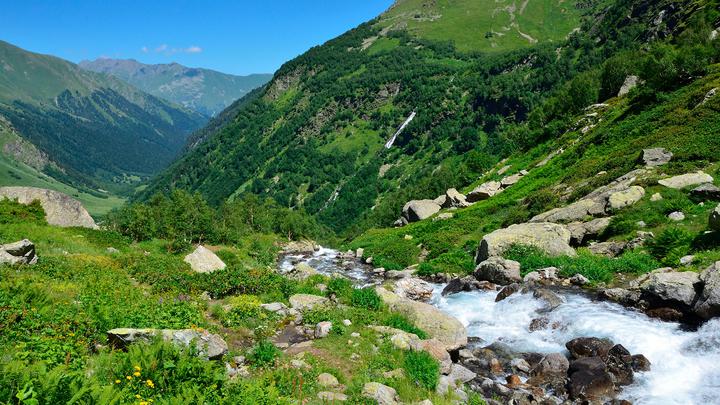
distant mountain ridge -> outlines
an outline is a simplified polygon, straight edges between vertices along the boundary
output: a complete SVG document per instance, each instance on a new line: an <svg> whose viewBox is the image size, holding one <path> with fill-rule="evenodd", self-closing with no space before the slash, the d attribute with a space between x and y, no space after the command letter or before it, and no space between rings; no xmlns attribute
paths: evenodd
<svg viewBox="0 0 720 405"><path fill-rule="evenodd" d="M81 61L78 66L90 71L112 75L150 94L181 105L209 117L215 116L227 107L254 89L263 85L272 78L272 74L254 74L243 76L227 74L208 69L187 67L177 63L163 64L144 64L133 59L120 59L100 58L93 61Z"/></svg>
<svg viewBox="0 0 720 405"><path fill-rule="evenodd" d="M151 175L164 168L180 151L191 133L206 123L207 118L200 114L143 92L115 77L84 70L72 63L53 56L32 53L0 40L0 114L15 130L17 134L39 151L38 156L46 156L46 164L37 165L37 169L64 183L85 188L118 191L131 189L144 177Z"/></svg>

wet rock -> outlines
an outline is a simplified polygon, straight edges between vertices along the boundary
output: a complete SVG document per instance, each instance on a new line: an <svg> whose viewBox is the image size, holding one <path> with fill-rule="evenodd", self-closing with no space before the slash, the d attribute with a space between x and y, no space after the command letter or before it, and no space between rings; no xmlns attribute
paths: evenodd
<svg viewBox="0 0 720 405"><path fill-rule="evenodd" d="M634 372L643 372L650 371L651 367L651 362L643 355L641 354L631 355L631 362L632 360L631 366Z"/></svg>
<svg viewBox="0 0 720 405"><path fill-rule="evenodd" d="M146 342L150 342L158 336L164 340L181 347L189 347L191 343L194 343L198 356L212 360L222 358L228 351L228 346L224 339L218 335L210 333L204 330L196 329L184 329L180 330L164 329L145 329L117 328L107 332L108 340L110 344L118 348L124 348L128 345L139 341Z"/></svg>
<svg viewBox="0 0 720 405"><path fill-rule="evenodd" d="M694 307L694 312L700 317L704 319L709 319L715 317L720 316L720 261L710 266L701 273L700 279L703 284L703 288Z"/></svg>
<svg viewBox="0 0 720 405"><path fill-rule="evenodd" d="M546 329L549 325L549 319L545 317L541 317L543 318L536 318L532 320L528 328L529 332L534 332L540 330Z"/></svg>
<svg viewBox="0 0 720 405"><path fill-rule="evenodd" d="M663 179L658 181L659 184L669 188L678 189L682 189L690 186L713 182L713 177L701 171L695 173L691 173L675 176L669 178Z"/></svg>
<svg viewBox="0 0 720 405"><path fill-rule="evenodd" d="M665 307L658 308L646 309L645 314L652 318L656 318L662 320L666 322L678 322L682 321L685 316L683 312L675 308Z"/></svg>
<svg viewBox="0 0 720 405"><path fill-rule="evenodd" d="M559 377L564 379L567 373L570 364L567 358L560 353L551 353L544 356L540 362L532 369L531 374L536 377L540 377L540 380L547 379L554 377Z"/></svg>
<svg viewBox="0 0 720 405"><path fill-rule="evenodd" d="M455 278L449 281L448 283L441 293L442 296L445 296L465 291L472 291L480 289L484 289L485 285L483 282L479 281L473 276L467 276L462 278ZM494 289L494 286L491 287Z"/></svg>
<svg viewBox="0 0 720 405"><path fill-rule="evenodd" d="M606 370L605 362L598 357L586 357L572 362L568 371L569 379L568 387L571 398L575 399L598 400L606 400L613 397L615 389L612 376Z"/></svg>
<svg viewBox="0 0 720 405"><path fill-rule="evenodd" d="M226 267L225 263L213 252L201 245L199 245L192 253L185 256L184 261L189 264L193 271L200 273L211 273L217 270L221 270Z"/></svg>
<svg viewBox="0 0 720 405"><path fill-rule="evenodd" d="M519 291L521 287L521 285L517 283L513 283L506 286L498 293L495 299L495 303L503 300L513 294Z"/></svg>
<svg viewBox="0 0 720 405"><path fill-rule="evenodd" d="M80 202L63 193L57 191L31 187L0 187L0 200L4 199L17 200L20 204L29 205L35 200L39 201L45 213L45 217L48 224L63 227L82 227L94 229L99 229L93 219Z"/></svg>
<svg viewBox="0 0 720 405"><path fill-rule="evenodd" d="M475 278L480 281L488 281L496 284L505 285L522 281L520 274L520 265L518 262L504 259L500 257L490 257L478 265L474 273Z"/></svg>
<svg viewBox="0 0 720 405"><path fill-rule="evenodd" d="M520 372L524 373L528 373L531 371L531 367L529 363L524 359L520 358L516 358L516 359L511 360L510 365L512 368Z"/></svg>
<svg viewBox="0 0 720 405"><path fill-rule="evenodd" d="M21 264L32 265L37 263L38 258L36 254L35 245L30 240L25 239L20 241L8 244L0 245L0 264L7 264L12 265Z"/></svg>
<svg viewBox="0 0 720 405"><path fill-rule="evenodd" d="M500 182L495 181L491 181L482 184L467 194L466 201L471 203L488 199L496 195L502 191L502 186Z"/></svg>
<svg viewBox="0 0 720 405"><path fill-rule="evenodd" d="M646 166L653 167L664 165L670 162L673 156L672 153L663 148L651 148L649 149L644 149L642 156L642 161Z"/></svg>
<svg viewBox="0 0 720 405"><path fill-rule="evenodd" d="M418 278L404 278L396 281L394 291L398 296L418 301L428 301L432 296L433 290L433 286L429 283Z"/></svg>
<svg viewBox="0 0 720 405"><path fill-rule="evenodd" d="M480 263L494 256L501 256L504 251L513 245L528 245L536 247L551 256L560 256L564 255L575 256L576 252L569 244L571 236L570 232L565 225L550 223L526 223L513 225L507 228L500 229L484 236L477 250L476 257L476 263Z"/></svg>
<svg viewBox="0 0 720 405"><path fill-rule="evenodd" d="M704 200L720 200L720 188L710 183L706 183L699 186L690 191L691 195L697 199Z"/></svg>
<svg viewBox="0 0 720 405"><path fill-rule="evenodd" d="M684 308L691 308L695 302L701 283L700 277L697 273L691 272L660 272L656 273L651 273L647 279L640 286L642 293L642 297L646 299L656 307L667 305L671 307L678 305Z"/></svg>
<svg viewBox="0 0 720 405"><path fill-rule="evenodd" d="M432 200L414 200L405 204L402 211L403 217L409 222L415 222L426 219L437 213L442 207Z"/></svg>
<svg viewBox="0 0 720 405"><path fill-rule="evenodd" d="M602 339L593 337L580 337L571 340L566 343L566 347L574 359L579 359L585 357L598 357L603 359L607 358L608 353L613 346L612 342L606 339Z"/></svg>
<svg viewBox="0 0 720 405"><path fill-rule="evenodd" d="M631 354L626 348L619 344L612 347L608 353L606 361L606 366L607 370L613 377L614 384L618 386L628 385L632 383L634 379L634 375L632 367L633 360Z"/></svg>
<svg viewBox="0 0 720 405"><path fill-rule="evenodd" d="M720 231L720 205L718 205L711 213L709 217L709 228L712 230L716 231Z"/></svg>
<svg viewBox="0 0 720 405"><path fill-rule="evenodd" d="M544 302L544 307L541 312L549 312L560 306L563 302L562 298L553 292L547 289L541 288L533 291L533 297Z"/></svg>
<svg viewBox="0 0 720 405"><path fill-rule="evenodd" d="M374 400L380 405L393 405L397 404L397 394L396 390L392 388L382 384L375 382L369 382L364 385L362 392L362 396L366 398Z"/></svg>
<svg viewBox="0 0 720 405"><path fill-rule="evenodd" d="M609 205L612 210L617 210L633 205L642 199L645 195L645 191L642 187L638 186L632 186L627 189L610 194L608 201Z"/></svg>

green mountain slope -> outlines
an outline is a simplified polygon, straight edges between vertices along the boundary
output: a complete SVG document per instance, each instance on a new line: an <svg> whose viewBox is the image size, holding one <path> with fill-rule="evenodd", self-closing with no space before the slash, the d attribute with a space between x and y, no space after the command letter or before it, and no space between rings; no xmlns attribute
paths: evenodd
<svg viewBox="0 0 720 405"><path fill-rule="evenodd" d="M207 116L214 116L223 110L235 101L254 89L263 85L272 78L272 74L255 74L244 76L231 75L207 69L197 68L189 68L176 63L151 65L141 63L133 59L128 60L102 58L92 61L83 61L78 64L84 69L100 73L110 74L154 96L182 105L187 108Z"/></svg>
<svg viewBox="0 0 720 405"><path fill-rule="evenodd" d="M434 198L451 187L461 188L482 176L503 158L561 136L569 121L587 106L615 96L629 74L639 74L657 92L690 82L718 57L707 35L716 25L715 2L638 1L588 2L583 10L580 29L561 43L540 43L502 52L465 53L446 41L428 40L404 28L384 29L383 20L405 2L378 18L324 44L285 64L258 98L239 110L234 120L219 129L153 181L140 198L177 187L199 192L216 205L247 192L270 196L284 206L305 210L336 231L352 234L372 226L389 226L399 215L403 204L411 199ZM414 117L388 148L384 145L410 116ZM460 4L436 2L452 9ZM422 23L441 24L442 18ZM462 37L454 42L462 48ZM665 63L675 70L663 69Z"/></svg>
<svg viewBox="0 0 720 405"><path fill-rule="evenodd" d="M0 112L22 137L44 153L55 164L40 169L63 182L92 187L119 190L133 185L128 179L151 175L165 167L182 148L189 134L206 122L203 116L144 93L110 76L84 71L73 64L55 57L31 53L4 42L0 42Z"/></svg>

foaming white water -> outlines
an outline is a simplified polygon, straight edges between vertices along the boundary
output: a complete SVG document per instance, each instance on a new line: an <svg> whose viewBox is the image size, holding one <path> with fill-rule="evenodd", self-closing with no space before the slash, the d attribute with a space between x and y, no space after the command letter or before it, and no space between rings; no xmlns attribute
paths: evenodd
<svg viewBox="0 0 720 405"><path fill-rule="evenodd" d="M377 278L373 276L370 267L364 265L358 261L347 258L343 258L337 250L322 247L311 255L287 255L281 258L279 265L281 272L288 272L292 270L295 264L302 262L307 263L321 274L329 276L340 275L349 279L355 284L361 287L378 283Z"/></svg>
<svg viewBox="0 0 720 405"><path fill-rule="evenodd" d="M624 389L620 396L637 404L697 404L720 403L720 319L709 322L696 332L683 331L679 324L662 322L612 303L593 301L584 296L570 293L562 293L564 303L550 313L540 314L536 311L542 308L542 303L528 294L515 294L498 303L493 302L497 293L480 291L459 293L446 297L440 295L443 285L437 285L432 303L442 310L458 318L468 329L468 335L480 337L489 344L496 341L505 343L518 351L549 353L566 351L564 344L571 339L582 336L605 337L624 346L633 354L643 353L652 363L651 372L637 373L635 383ZM530 332L528 326L532 320L546 315L551 328Z"/></svg>

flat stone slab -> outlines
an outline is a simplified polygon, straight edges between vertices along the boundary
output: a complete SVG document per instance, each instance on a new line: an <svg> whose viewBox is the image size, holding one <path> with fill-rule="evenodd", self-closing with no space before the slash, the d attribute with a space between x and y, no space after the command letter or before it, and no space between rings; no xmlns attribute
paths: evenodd
<svg viewBox="0 0 720 405"><path fill-rule="evenodd" d="M107 334L109 343L116 347L123 348L130 344L137 342L150 342L159 335L164 340L170 342L180 347L189 347L194 342L199 357L213 360L221 358L228 352L228 346L224 339L218 335L210 333L204 330L196 329L183 329L179 330L165 329L145 329L123 328L118 328L108 331Z"/></svg>

